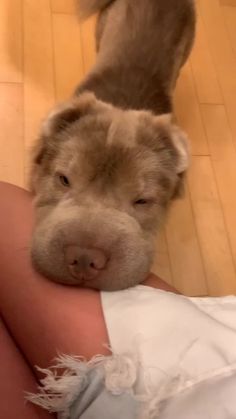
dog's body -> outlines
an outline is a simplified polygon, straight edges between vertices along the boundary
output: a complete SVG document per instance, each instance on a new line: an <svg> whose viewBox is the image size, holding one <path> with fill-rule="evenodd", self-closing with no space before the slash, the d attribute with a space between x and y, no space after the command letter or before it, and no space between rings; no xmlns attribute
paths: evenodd
<svg viewBox="0 0 236 419"><path fill-rule="evenodd" d="M97 41L98 55L97 62L91 72L78 88L74 98L51 113L44 123L37 146L32 174L32 183L36 196L36 208L37 218L32 247L33 260L37 269L49 277L60 282L111 290L126 288L142 281L150 269L153 250L153 239L171 201L179 193L182 177L188 166L188 153L185 134L172 123L172 95L178 74L190 51L194 37L195 19L193 0L82 0L80 9L87 16L100 10L97 28Z"/></svg>
<svg viewBox="0 0 236 419"><path fill-rule="evenodd" d="M160 114L172 112L172 93L181 67L187 59L193 43L195 19L194 4L192 0L102 0L98 1L82 0L81 5L82 10L87 15L94 11L96 7L108 5L99 15L96 34L98 57L95 67L78 89L78 93L84 90L93 91L98 99L124 109L147 110Z"/></svg>

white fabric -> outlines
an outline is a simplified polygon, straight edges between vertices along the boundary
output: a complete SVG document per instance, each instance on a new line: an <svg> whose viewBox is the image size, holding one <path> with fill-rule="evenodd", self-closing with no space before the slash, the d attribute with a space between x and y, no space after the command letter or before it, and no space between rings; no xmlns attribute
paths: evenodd
<svg viewBox="0 0 236 419"><path fill-rule="evenodd" d="M139 360L139 376L135 388L137 394L149 394L151 404L160 406L152 411L158 412L158 418L163 419L236 419L236 297L210 298L189 298L139 285L135 288L113 293L102 292L102 305L111 345L113 352L118 354L131 353Z"/></svg>

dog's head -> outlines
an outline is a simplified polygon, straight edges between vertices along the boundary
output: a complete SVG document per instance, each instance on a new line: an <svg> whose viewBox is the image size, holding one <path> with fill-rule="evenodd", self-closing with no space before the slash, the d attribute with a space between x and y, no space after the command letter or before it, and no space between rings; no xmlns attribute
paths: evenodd
<svg viewBox="0 0 236 419"><path fill-rule="evenodd" d="M31 180L36 199L36 222L32 244L32 258L37 269L48 277L59 282L107 290L113 290L125 288L141 282L149 271L152 259L154 235L172 199L179 194L183 175L188 165L188 154L185 134L172 123L169 115L155 116L149 112L120 110L97 100L93 94L85 93L53 111L44 122L39 140L36 147Z"/></svg>

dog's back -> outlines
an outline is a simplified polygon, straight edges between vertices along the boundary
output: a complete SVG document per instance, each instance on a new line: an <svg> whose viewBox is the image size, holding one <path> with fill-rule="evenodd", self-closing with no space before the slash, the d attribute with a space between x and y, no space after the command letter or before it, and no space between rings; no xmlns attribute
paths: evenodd
<svg viewBox="0 0 236 419"><path fill-rule="evenodd" d="M97 63L92 72L80 88L79 91L86 89L94 91L97 97L121 108L144 109L152 110L156 113L170 112L172 110L171 97L179 71L189 54L193 42L195 29L195 14L193 0L89 0L81 0L81 6L86 16L101 8L97 29L98 58Z"/></svg>

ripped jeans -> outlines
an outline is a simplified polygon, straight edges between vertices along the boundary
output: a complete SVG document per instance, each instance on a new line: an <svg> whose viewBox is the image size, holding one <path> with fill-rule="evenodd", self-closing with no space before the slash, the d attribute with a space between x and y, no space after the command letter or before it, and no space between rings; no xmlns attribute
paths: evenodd
<svg viewBox="0 0 236 419"><path fill-rule="evenodd" d="M137 378L136 373L137 369L134 360L127 356L122 356L103 357L97 356L87 363L79 358L66 356L61 356L54 370L44 370L40 369L40 371L46 374L46 378L41 380L41 394L37 395L30 395L26 398L34 403L52 412L58 412L58 419L118 419L122 418L133 419L137 419L140 408L140 401L134 395L133 387ZM62 376L57 375L56 369L66 369Z"/></svg>
<svg viewBox="0 0 236 419"><path fill-rule="evenodd" d="M59 358L57 368L43 371L46 376L42 381L42 386L38 395L31 395L29 399L48 410L57 413L59 419L225 419L236 418L236 296L217 298L190 298L142 286L138 286L127 290L102 294L103 311L113 353L110 357L97 356L87 363L83 359L65 355ZM58 369L64 371L60 376Z"/></svg>
<svg viewBox="0 0 236 419"><path fill-rule="evenodd" d="M51 370L41 370L47 375L41 382L40 394L27 396L28 400L50 411L58 413L58 419L198 419L207 419L212 416L216 419L228 419L236 417L235 395L236 383L236 365L229 365L221 370L204 377L199 381L191 382L182 374L164 379L162 385L156 393L137 394L136 387L138 369L134 358L128 355L120 356L114 355L106 358L97 356L89 364L76 357L63 356L59 358L57 368L67 368L63 375L59 376Z"/></svg>

